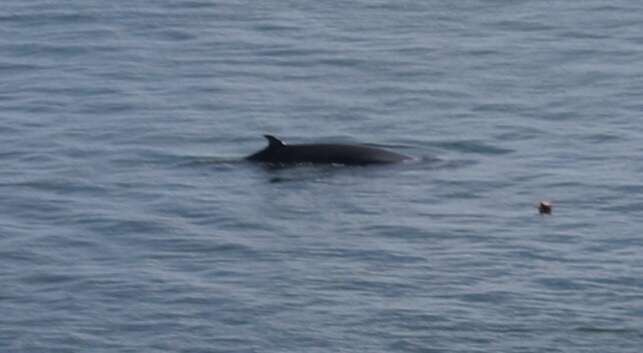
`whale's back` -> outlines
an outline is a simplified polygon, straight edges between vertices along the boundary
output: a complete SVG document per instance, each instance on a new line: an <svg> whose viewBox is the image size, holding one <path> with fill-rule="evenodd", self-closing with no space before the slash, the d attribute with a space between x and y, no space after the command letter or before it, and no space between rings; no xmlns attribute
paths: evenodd
<svg viewBox="0 0 643 353"><path fill-rule="evenodd" d="M309 144L287 145L273 136L267 135L269 146L262 150L246 158L249 160L268 163L281 164L299 164L303 163L324 164L361 165L392 163L399 162L410 159L410 157L380 148L362 145L340 144Z"/></svg>
<svg viewBox="0 0 643 353"><path fill-rule="evenodd" d="M286 163L305 163L328 164L359 165L391 163L400 162L409 158L397 153L374 147L359 145L335 144L305 144L301 145L286 146L280 157Z"/></svg>

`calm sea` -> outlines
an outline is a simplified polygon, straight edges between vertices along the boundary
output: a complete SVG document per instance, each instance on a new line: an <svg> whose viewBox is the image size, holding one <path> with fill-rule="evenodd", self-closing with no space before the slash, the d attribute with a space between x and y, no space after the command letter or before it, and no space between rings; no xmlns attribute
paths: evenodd
<svg viewBox="0 0 643 353"><path fill-rule="evenodd" d="M643 7L641 1L422 1L418 0L296 1L191 1L3 0L0 15L0 352L640 352L643 342ZM242 157L266 146L265 132L295 144L324 141L372 144L416 157L414 162L380 167L301 167L270 169L242 161ZM553 215L541 216L535 206L542 200L552 200Z"/></svg>

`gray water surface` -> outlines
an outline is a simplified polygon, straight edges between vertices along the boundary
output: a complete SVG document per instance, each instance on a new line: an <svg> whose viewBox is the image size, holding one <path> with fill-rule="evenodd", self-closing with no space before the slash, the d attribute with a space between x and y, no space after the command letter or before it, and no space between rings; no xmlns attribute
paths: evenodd
<svg viewBox="0 0 643 353"><path fill-rule="evenodd" d="M643 144L643 5L638 1L262 1L29 1L7 0L0 10L0 352L639 352L643 344ZM263 133L271 133L291 143L328 142L368 143L415 157L414 162L388 166L267 168L240 160L265 145ZM551 199L555 209L551 216L538 215L536 204Z"/></svg>

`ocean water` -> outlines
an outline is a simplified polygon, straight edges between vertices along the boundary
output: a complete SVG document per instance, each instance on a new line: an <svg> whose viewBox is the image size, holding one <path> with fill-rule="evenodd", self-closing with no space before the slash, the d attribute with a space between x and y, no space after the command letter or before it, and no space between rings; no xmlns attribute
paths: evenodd
<svg viewBox="0 0 643 353"><path fill-rule="evenodd" d="M0 6L0 352L637 352L643 345L643 6L640 1L261 1L190 1L4 0ZM271 133L291 143L330 141L373 144L415 157L413 162L379 167L303 166L275 169L244 162L241 158L265 146L264 133ZM539 215L536 206L542 200L552 200L553 215Z"/></svg>

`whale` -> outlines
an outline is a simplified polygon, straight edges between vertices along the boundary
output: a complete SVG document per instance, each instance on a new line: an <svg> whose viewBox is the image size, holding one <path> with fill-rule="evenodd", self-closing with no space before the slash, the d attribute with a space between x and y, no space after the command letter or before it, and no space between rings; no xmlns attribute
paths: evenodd
<svg viewBox="0 0 643 353"><path fill-rule="evenodd" d="M268 142L268 146L261 150L244 158L249 161L278 165L307 164L359 165L360 166L366 165L396 163L412 159L411 157L387 150L364 145L350 144L332 144L328 143L312 144L297 144L289 145L272 135L264 135Z"/></svg>

